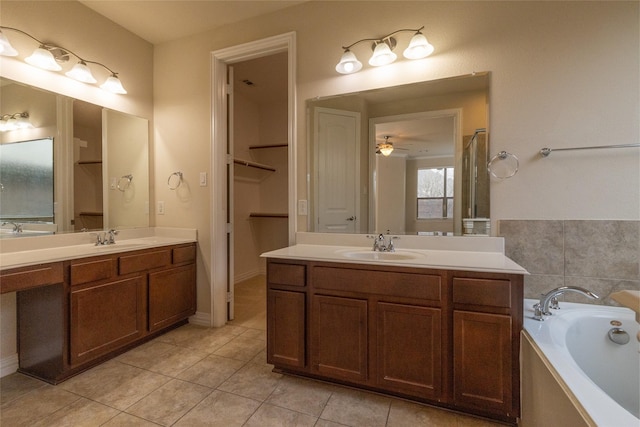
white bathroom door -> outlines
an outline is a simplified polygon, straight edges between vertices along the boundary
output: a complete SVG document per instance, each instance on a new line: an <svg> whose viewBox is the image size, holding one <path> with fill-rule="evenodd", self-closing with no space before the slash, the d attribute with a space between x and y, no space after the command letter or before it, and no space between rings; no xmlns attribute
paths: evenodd
<svg viewBox="0 0 640 427"><path fill-rule="evenodd" d="M359 159L358 150L360 138L360 113L324 108L316 108L314 114L315 131L314 136L315 178L315 202L314 219L317 232L353 233L359 230L359 209L360 203L359 190Z"/></svg>

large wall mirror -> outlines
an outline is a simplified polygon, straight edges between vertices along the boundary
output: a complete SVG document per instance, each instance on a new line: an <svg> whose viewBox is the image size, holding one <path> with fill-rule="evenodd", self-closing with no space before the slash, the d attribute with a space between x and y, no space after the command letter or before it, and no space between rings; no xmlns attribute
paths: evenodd
<svg viewBox="0 0 640 427"><path fill-rule="evenodd" d="M459 235L464 234L463 220L471 218L477 223L489 218L489 183L487 167L488 150L489 72L468 75L315 99L307 100L309 187L309 230L317 232ZM468 228L466 232L479 234Z"/></svg>
<svg viewBox="0 0 640 427"><path fill-rule="evenodd" d="M149 132L147 120L22 84L5 78L0 78L0 96L2 100L2 114L27 113L32 127L0 132L0 168L4 187L0 193L0 237L18 237L52 233L144 227L149 227ZM46 150L49 168L36 167L33 151L36 144L38 153ZM40 177L45 168L48 179ZM22 232L16 233L17 225ZM33 183L37 191L31 190ZM9 170L15 171L10 177Z"/></svg>

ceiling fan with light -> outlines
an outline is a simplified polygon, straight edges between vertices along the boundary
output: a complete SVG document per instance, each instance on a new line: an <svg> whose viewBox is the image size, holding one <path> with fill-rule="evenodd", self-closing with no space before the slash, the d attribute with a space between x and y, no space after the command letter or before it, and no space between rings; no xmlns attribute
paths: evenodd
<svg viewBox="0 0 640 427"><path fill-rule="evenodd" d="M401 150L408 151L406 148L396 147L393 144L389 139L393 136L390 135L384 135L384 142L378 143L376 146L376 154L381 154L384 156L388 156L395 150Z"/></svg>

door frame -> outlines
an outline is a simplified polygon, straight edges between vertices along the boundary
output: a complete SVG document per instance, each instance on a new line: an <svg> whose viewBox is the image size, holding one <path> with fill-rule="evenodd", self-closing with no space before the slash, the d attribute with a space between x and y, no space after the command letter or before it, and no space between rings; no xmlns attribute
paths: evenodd
<svg viewBox="0 0 640 427"><path fill-rule="evenodd" d="M462 136L463 110L460 108L450 108L452 109L431 110L387 116L382 116L369 119L369 163L370 167L369 174L370 185L371 191L369 199L369 232L376 232L371 227L375 226L375 217L377 201L377 195L375 179L376 171L375 150L371 148L376 146L376 135L375 126L378 124L401 121L436 118L445 116L454 118L453 131L454 147L454 232L459 235L462 230L462 214L461 210L462 188L462 157L463 145Z"/></svg>
<svg viewBox="0 0 640 427"><path fill-rule="evenodd" d="M295 202L297 198L296 131L296 99L295 86L296 42L295 31L218 50L211 52L211 111L212 117L210 147L211 188L210 207L211 214L210 235L211 248L210 269L210 326L217 327L224 325L227 320L227 282L229 273L227 267L227 219L228 203L233 204L233 196L228 194L226 170L227 162L232 161L226 151L226 140L228 132L226 102L227 87L226 74L227 65L287 51L288 55L288 155L288 227L289 243L294 244L297 225Z"/></svg>

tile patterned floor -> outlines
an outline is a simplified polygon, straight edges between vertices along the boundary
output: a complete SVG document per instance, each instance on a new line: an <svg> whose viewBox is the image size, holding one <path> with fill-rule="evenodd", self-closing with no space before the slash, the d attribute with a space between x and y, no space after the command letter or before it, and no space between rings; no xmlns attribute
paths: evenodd
<svg viewBox="0 0 640 427"><path fill-rule="evenodd" d="M304 379L275 374L265 362L265 287L263 277L236 285L236 315L234 321L223 327L214 329L185 325L56 386L50 385L20 374L14 374L0 379L0 425L4 427L25 426L181 426L185 427L212 426L280 427L297 426L334 427L340 426L393 427L431 426L494 427L498 424L392 398Z"/></svg>

